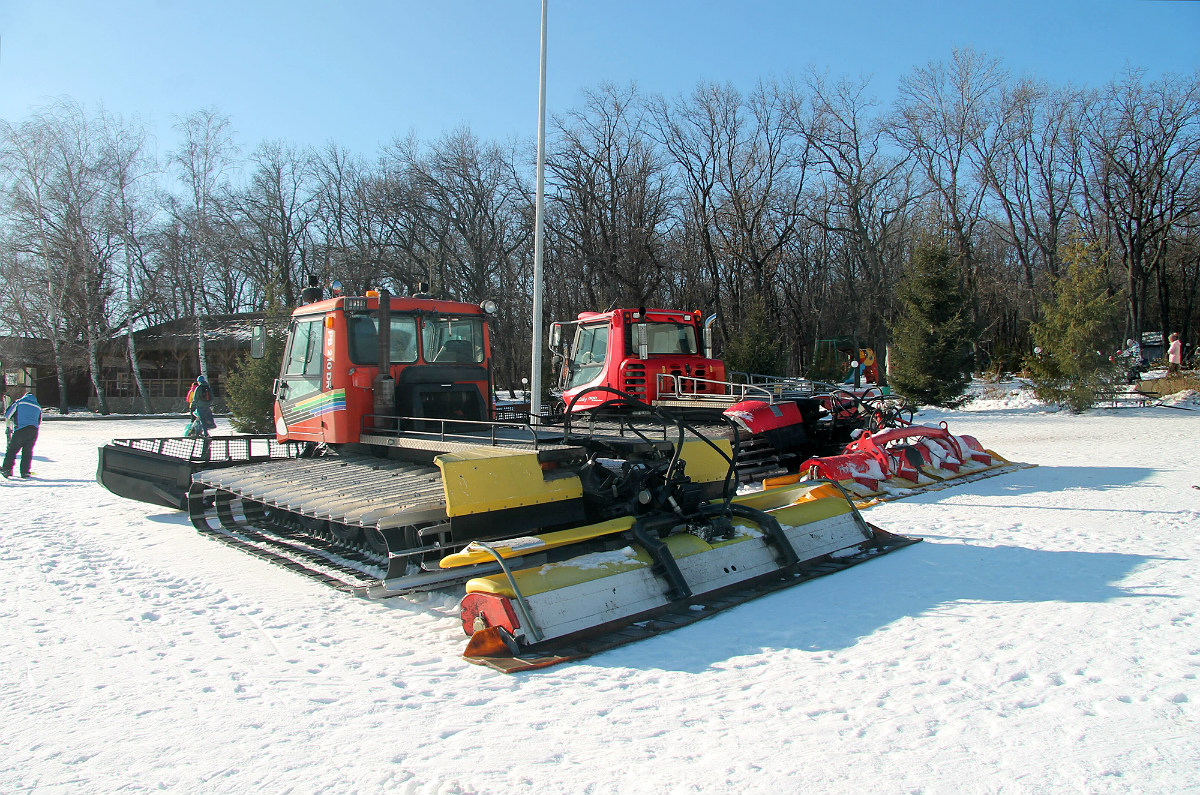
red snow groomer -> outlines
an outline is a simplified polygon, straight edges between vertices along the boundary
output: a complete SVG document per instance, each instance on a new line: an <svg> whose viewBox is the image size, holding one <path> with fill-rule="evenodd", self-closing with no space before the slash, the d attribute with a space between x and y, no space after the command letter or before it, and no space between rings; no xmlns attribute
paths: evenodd
<svg viewBox="0 0 1200 795"><path fill-rule="evenodd" d="M795 464L810 457L838 454L852 438L852 433L869 423L872 401L883 394L876 388L855 389L803 379L728 371L724 362L713 355L712 327L716 316L703 320L700 312L642 308L580 313L576 321L551 324L550 344L559 365L557 386L566 414L598 411L611 405L613 393L623 393L656 408L661 408L711 427L733 424L739 449L738 476L743 481L754 481L795 471Z"/></svg>
<svg viewBox="0 0 1200 795"><path fill-rule="evenodd" d="M612 391L619 391L652 405L702 421L706 418L731 422L737 430L730 435L738 450L738 475L741 481L761 481L778 485L804 476L823 477L840 482L859 504L865 504L916 490L934 489L951 480L994 474L1019 466L988 450L971 436L954 436L946 428L912 424L913 410L902 398L870 383L857 388L803 379L728 372L725 363L713 355L712 327L715 315L702 322L700 312L641 308L581 313L573 323L553 323L549 341L560 362L558 384L567 413L600 410L610 403Z"/></svg>

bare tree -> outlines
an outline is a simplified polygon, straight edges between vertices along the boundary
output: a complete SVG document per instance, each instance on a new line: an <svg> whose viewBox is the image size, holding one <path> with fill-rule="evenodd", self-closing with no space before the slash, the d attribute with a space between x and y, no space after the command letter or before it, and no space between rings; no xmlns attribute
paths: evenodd
<svg viewBox="0 0 1200 795"><path fill-rule="evenodd" d="M547 215L562 277L573 281L581 292L579 309L602 309L613 305L644 306L664 285L663 236L671 220L671 194L665 162L646 133L647 115L634 87L602 86L599 90L586 92L584 107L555 120L557 131L555 144L547 163L551 193Z"/></svg>
<svg viewBox="0 0 1200 795"><path fill-rule="evenodd" d="M309 227L318 206L313 189L311 158L294 147L279 141L261 143L250 159L251 170L248 184L229 198L226 218L236 232L241 261L240 265L265 297L267 305L279 300L286 306L296 306L303 283L300 274L303 248Z"/></svg>
<svg viewBox="0 0 1200 795"><path fill-rule="evenodd" d="M158 176L156 165L145 151L146 133L143 128L125 124L119 119L102 114L102 150L105 163L104 177L108 180L112 206L112 221L116 226L124 266L122 275L124 306L124 320L113 325L123 325L133 381L144 412L149 413L151 408L141 373L134 331L134 325L144 317L145 300L154 298L142 292L154 284L153 274L147 274L150 267L146 241L152 211L148 198L148 181Z"/></svg>
<svg viewBox="0 0 1200 795"><path fill-rule="evenodd" d="M111 269L115 241L109 192L104 176L106 166L97 137L83 108L70 100L62 100L42 110L19 129L7 128L5 160L11 181L11 205L23 230L21 246L24 278L14 284L41 306L26 316L34 328L42 328L51 341L59 374L60 400L64 409L68 403L62 351L78 333L85 341L91 379L100 412L108 411L100 364L100 348L108 338L110 301L112 296ZM40 282L46 284L46 292L31 292L29 287ZM13 296L16 303L22 303L27 295Z"/></svg>
<svg viewBox="0 0 1200 795"><path fill-rule="evenodd" d="M229 118L211 106L176 121L175 128L182 138L179 148L170 155L170 160L177 168L188 193L182 202L171 202L181 245L174 250L181 256L173 277L182 288L195 324L200 373L207 376L208 368L203 321L207 308L205 285L217 268L219 243L215 228L219 210L216 205L236 153Z"/></svg>
<svg viewBox="0 0 1200 795"><path fill-rule="evenodd" d="M369 172L362 163L345 150L330 143L314 158L318 203L312 228L322 243L309 261L310 270L328 280L336 279L355 294L361 294L376 284L389 269L386 225L377 196L377 177Z"/></svg>
<svg viewBox="0 0 1200 795"><path fill-rule="evenodd" d="M690 97L670 102L659 100L655 109L655 133L670 155L683 198L683 221L693 228L704 256L711 305L715 306L723 327L729 329L729 319L743 320L751 302L761 302L769 318L779 316L777 281L785 249L797 232L802 216L803 190L811 153L806 141L784 122L781 96L776 86L762 86L746 97L731 88L702 83Z"/></svg>
<svg viewBox="0 0 1200 795"><path fill-rule="evenodd" d="M50 340L58 385L60 411L68 413L66 353L69 340L67 309L68 275L61 260L52 256L52 236L56 231L51 217L52 189L58 171L54 143L58 127L51 113L44 111L15 127L0 119L3 147L0 159L6 178L7 214L11 231L9 238L11 256L6 259L3 283L7 308L6 317L15 329Z"/></svg>
<svg viewBox="0 0 1200 795"><path fill-rule="evenodd" d="M969 49L955 49L948 63L934 62L901 78L895 116L889 129L896 141L911 154L937 197L958 256L961 260L968 289L974 301L978 264L973 251L973 242L984 217L983 207L986 194L986 181L984 177L995 141L995 131L986 112L992 97L1006 77L998 61Z"/></svg>
<svg viewBox="0 0 1200 795"><path fill-rule="evenodd" d="M854 337L864 337L882 355L888 339L887 323L891 315L893 281L901 266L905 213L918 197L913 187L909 157L886 150L884 126L878 114L872 112L877 103L868 94L869 80L832 79L812 70L805 83L811 108L806 114L800 95L792 94L788 116L810 144L828 200L817 205L825 210L811 221L842 238L843 261L849 269L843 286L849 295Z"/></svg>
<svg viewBox="0 0 1200 795"><path fill-rule="evenodd" d="M111 214L112 208L99 137L80 106L70 103L61 106L57 119L57 135L52 139L58 170L51 184L52 214L57 231L57 247L77 288L69 292L74 308L82 318L91 379L100 414L109 413L100 363L100 348L109 335L108 305L113 292L112 279L113 257L120 241Z"/></svg>
<svg viewBox="0 0 1200 795"><path fill-rule="evenodd" d="M982 159L983 174L1002 211L1002 229L1007 243L1020 263L1031 303L1031 317L1036 306L1037 278L1042 271L1055 279L1059 273L1059 251L1071 226L1077 223L1080 192L1080 158L1082 146L1080 119L1084 107L1082 93L1072 88L1053 90L1043 82L1025 79L998 92L990 108L998 132L994 157Z"/></svg>
<svg viewBox="0 0 1200 795"><path fill-rule="evenodd" d="M420 282L428 282L436 291L446 271L451 231L448 220L442 215L424 213L428 200L408 164L421 159L421 143L413 136L392 142L381 157L381 172L372 180L370 196L382 223L389 256L385 273L398 294L414 290Z"/></svg>
<svg viewBox="0 0 1200 795"><path fill-rule="evenodd" d="M484 145L469 129L461 129L436 141L422 157L411 149L397 152L419 205L415 208L419 217L430 220L429 231L442 242L444 249L438 260L444 264L439 287L443 293L467 301L477 302L494 294L501 274L510 271L513 253L526 242L516 218L522 198L512 177L511 154L494 145Z"/></svg>
<svg viewBox="0 0 1200 795"><path fill-rule="evenodd" d="M1159 273L1159 319L1165 328L1169 303L1164 273L1170 236L1175 226L1200 209L1200 191L1196 190L1200 174L1200 72L1188 79L1169 76L1148 85L1139 71L1128 71L1123 78L1106 86L1090 105L1083 123L1085 169L1084 186L1090 207L1106 233L1110 234L1123 263L1130 330L1136 337L1144 328L1150 276Z"/></svg>

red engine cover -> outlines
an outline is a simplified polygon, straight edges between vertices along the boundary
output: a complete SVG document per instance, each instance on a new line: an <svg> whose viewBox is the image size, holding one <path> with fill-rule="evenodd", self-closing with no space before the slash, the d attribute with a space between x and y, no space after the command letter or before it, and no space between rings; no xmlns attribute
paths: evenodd
<svg viewBox="0 0 1200 795"><path fill-rule="evenodd" d="M758 400L744 400L726 409L723 414L732 419L748 431L758 434L777 429L801 424L803 419L797 404L793 402L769 403Z"/></svg>

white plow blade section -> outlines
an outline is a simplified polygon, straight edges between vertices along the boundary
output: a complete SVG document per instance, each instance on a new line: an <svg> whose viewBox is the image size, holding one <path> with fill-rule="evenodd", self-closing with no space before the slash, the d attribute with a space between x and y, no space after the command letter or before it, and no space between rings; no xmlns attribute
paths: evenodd
<svg viewBox="0 0 1200 795"><path fill-rule="evenodd" d="M557 638L654 611L670 603L662 579L653 573L649 557L629 546L624 551L625 562L609 561L615 553L596 553L608 560L589 560L590 555L542 568L532 577L522 578L521 585L531 616L545 639ZM692 535L673 536L667 540L683 577L692 588L693 598L779 571L778 554L761 533L741 527L741 534L729 541L710 546ZM868 537L850 512L798 527L781 528L803 562L862 544ZM553 588L554 581L568 572L573 584ZM591 571L598 575L596 579L586 579ZM539 592L538 585L551 586Z"/></svg>

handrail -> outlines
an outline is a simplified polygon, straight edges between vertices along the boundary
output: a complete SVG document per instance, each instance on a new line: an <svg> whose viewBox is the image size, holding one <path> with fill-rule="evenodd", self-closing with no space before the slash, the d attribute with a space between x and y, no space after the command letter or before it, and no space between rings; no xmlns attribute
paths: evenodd
<svg viewBox="0 0 1200 795"><path fill-rule="evenodd" d="M740 371L732 371L731 376L742 376L747 384L767 386L773 388L793 389L800 392L812 393L821 388L828 390L838 390L838 385L812 380L808 378L770 375Z"/></svg>
<svg viewBox="0 0 1200 795"><path fill-rule="evenodd" d="M360 432L367 435L394 436L407 436L445 441L452 436L454 441L469 440L486 440L494 447L501 441L511 443L521 441L513 439L498 439L497 432L502 429L509 429L528 433L532 446L537 449L542 441L532 424L513 421L470 420L462 419L368 414L363 416ZM413 423L434 424L437 430L426 430L402 426ZM378 427L379 423L368 425L368 419L373 422L378 419L387 423L392 427ZM456 426L465 426L459 433L447 429Z"/></svg>
<svg viewBox="0 0 1200 795"><path fill-rule="evenodd" d="M492 544L481 541L473 541L467 545L466 550L477 550L489 554L498 563L514 594L516 606L525 627L533 642L538 642L544 639L544 634L534 619L532 613L511 569L504 558Z"/></svg>
<svg viewBox="0 0 1200 795"><path fill-rule="evenodd" d="M752 398L771 403L781 399L794 397L798 393L804 395L812 395L815 391L815 383L806 379L778 379L770 381L740 383L729 381L722 381L672 373L657 373L656 378L656 394L661 398L694 398L698 399L724 397L735 397L744 400ZM717 393L682 389L684 381L694 384L709 384L719 387L723 392Z"/></svg>

